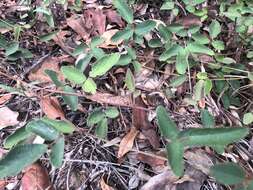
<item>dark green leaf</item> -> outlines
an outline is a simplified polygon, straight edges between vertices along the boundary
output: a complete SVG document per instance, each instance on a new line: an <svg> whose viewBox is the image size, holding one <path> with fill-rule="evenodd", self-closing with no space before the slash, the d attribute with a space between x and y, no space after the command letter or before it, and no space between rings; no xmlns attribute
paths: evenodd
<svg viewBox="0 0 253 190"><path fill-rule="evenodd" d="M64 102L68 105L69 105L72 111L76 111L78 107L78 97L74 95L62 95ZM64 92L69 93L75 93L75 91L69 86L64 86L63 89Z"/></svg>
<svg viewBox="0 0 253 190"><path fill-rule="evenodd" d="M170 86L174 87L178 87L182 85L187 79L187 76L185 75L181 75L173 78L172 79L170 82Z"/></svg>
<svg viewBox="0 0 253 190"><path fill-rule="evenodd" d="M43 144L31 144L29 145L20 145L13 148L4 158L0 160L0 179L4 179L3 178L17 175L23 169L31 164L41 157L40 156L46 152L47 148L47 146Z"/></svg>
<svg viewBox="0 0 253 190"><path fill-rule="evenodd" d="M221 31L221 27L219 22L217 20L213 20L209 26L209 33L211 37L211 38L215 38L219 35Z"/></svg>
<svg viewBox="0 0 253 190"><path fill-rule="evenodd" d="M105 139L107 138L108 128L108 122L106 118L103 118L98 124L96 128L96 131L95 132L98 137Z"/></svg>
<svg viewBox="0 0 253 190"><path fill-rule="evenodd" d="M105 114L100 110L102 109L98 109L94 111L88 116L87 120L87 124L88 126L92 126L96 124L105 118Z"/></svg>
<svg viewBox="0 0 253 190"><path fill-rule="evenodd" d="M98 60L102 58L106 55L104 51L103 50L103 49L95 47L91 48L91 54Z"/></svg>
<svg viewBox="0 0 253 190"><path fill-rule="evenodd" d="M162 43L160 39L151 39L148 43L149 47L153 48L162 47L163 44Z"/></svg>
<svg viewBox="0 0 253 190"><path fill-rule="evenodd" d="M104 39L101 37L97 36L93 38L92 39L90 43L90 47L93 48L94 48L102 44L103 42L104 44Z"/></svg>
<svg viewBox="0 0 253 190"><path fill-rule="evenodd" d="M62 165L64 154L64 145L65 147L64 137L59 137L61 138L57 139L55 143L52 147L50 155L50 161L54 167L58 168Z"/></svg>
<svg viewBox="0 0 253 190"><path fill-rule="evenodd" d="M179 130L178 130L176 125L174 121L172 121L168 114L166 110L163 106L159 106L156 108L156 112L159 128L160 130L162 135L166 138L171 139L176 139L179 133Z"/></svg>
<svg viewBox="0 0 253 190"><path fill-rule="evenodd" d="M19 50L19 43L17 42L13 42L11 43L6 47L5 48L6 52L5 53L6 56L8 56L12 54L13 54Z"/></svg>
<svg viewBox="0 0 253 190"><path fill-rule="evenodd" d="M108 107L104 112L106 116L106 117L114 119L115 118L119 116L119 112L117 108L113 107Z"/></svg>
<svg viewBox="0 0 253 190"><path fill-rule="evenodd" d="M127 40L133 36L133 30L130 28L126 28L122 30L117 32L112 36L111 40L114 42L116 42L120 40Z"/></svg>
<svg viewBox="0 0 253 190"><path fill-rule="evenodd" d="M86 79L86 78L82 72L73 66L63 66L62 65L61 70L65 78L67 78L67 79L75 84L82 84Z"/></svg>
<svg viewBox="0 0 253 190"><path fill-rule="evenodd" d="M226 163L224 163L215 165L211 167L210 172L211 175L220 183L227 185L233 185L238 184L243 182L245 178L245 173L243 169L238 165L234 163L230 162Z"/></svg>
<svg viewBox="0 0 253 190"><path fill-rule="evenodd" d="M50 118L45 117L41 119L43 120L42 121L48 124L53 127L60 132L68 134L72 134L75 130L75 125L68 121L58 120L48 119Z"/></svg>
<svg viewBox="0 0 253 190"><path fill-rule="evenodd" d="M178 53L177 57L176 58L176 63L175 68L176 66L176 71L180 74L185 74L186 71L188 67L188 58L189 54L188 53L185 49L181 49Z"/></svg>
<svg viewBox="0 0 253 190"><path fill-rule="evenodd" d="M188 47L189 52L202 54L206 54L211 56L215 54L212 50L205 46L205 45L194 42L190 42L192 43L188 43L187 49Z"/></svg>
<svg viewBox="0 0 253 190"><path fill-rule="evenodd" d="M136 25L135 30L135 32L136 34L141 36L146 34L148 33L155 28L156 24L156 22L151 20L147 20L145 21L144 21Z"/></svg>
<svg viewBox="0 0 253 190"><path fill-rule="evenodd" d="M117 61L117 65L124 66L129 64L130 62L131 64L132 58L129 54L124 54L122 55L121 56L118 62Z"/></svg>
<svg viewBox="0 0 253 190"><path fill-rule="evenodd" d="M52 141L58 138L59 136L59 132L51 125L42 121L43 120L36 120L29 122L26 126L26 130L40 136L46 140L48 141Z"/></svg>
<svg viewBox="0 0 253 190"><path fill-rule="evenodd" d="M169 40L170 38L171 40L172 34L171 33L165 25L161 24L159 24L158 29L159 33L161 36L161 37L165 42Z"/></svg>
<svg viewBox="0 0 253 190"><path fill-rule="evenodd" d="M182 47L176 44L174 45L170 48L166 50L160 55L159 60L161 61L165 61L172 57L177 55L182 49Z"/></svg>
<svg viewBox="0 0 253 190"><path fill-rule="evenodd" d="M133 92L135 89L135 80L133 75L130 69L127 69L127 71L125 81L126 85L130 92Z"/></svg>
<svg viewBox="0 0 253 190"><path fill-rule="evenodd" d="M207 109L202 109L201 112L201 121L204 127L207 128L213 128L215 126L215 122L214 118L209 112Z"/></svg>
<svg viewBox="0 0 253 190"><path fill-rule="evenodd" d="M128 23L132 24L133 22L133 13L132 11L128 6L125 0L113 0L113 4L114 6L117 10L123 19L127 21Z"/></svg>
<svg viewBox="0 0 253 190"><path fill-rule="evenodd" d="M63 83L58 80L58 73L54 72L56 71L50 70L48 70L48 69L44 71L50 78L54 83L57 87L59 87L63 86Z"/></svg>

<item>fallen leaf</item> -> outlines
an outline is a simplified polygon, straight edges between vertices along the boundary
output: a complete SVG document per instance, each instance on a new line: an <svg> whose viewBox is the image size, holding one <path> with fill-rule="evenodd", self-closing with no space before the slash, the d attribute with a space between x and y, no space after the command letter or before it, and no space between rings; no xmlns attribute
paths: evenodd
<svg viewBox="0 0 253 190"><path fill-rule="evenodd" d="M0 180L0 190L4 190L6 185L7 185L7 184L6 180Z"/></svg>
<svg viewBox="0 0 253 190"><path fill-rule="evenodd" d="M188 15L186 16L185 16L178 20L177 23L181 24L182 25L186 28L188 28L192 26L201 26L202 24L202 23L199 17L198 17L194 15Z"/></svg>
<svg viewBox="0 0 253 190"><path fill-rule="evenodd" d="M16 125L20 122L17 119L19 115L19 113L17 112L15 112L11 110L7 107L6 108L5 106L0 108L0 129L1 129L8 126Z"/></svg>
<svg viewBox="0 0 253 190"><path fill-rule="evenodd" d="M57 98L55 97L42 97L41 100L41 104L42 110L46 115L48 118L53 119L59 119L64 120L65 118L64 114L62 110L59 102Z"/></svg>
<svg viewBox="0 0 253 190"><path fill-rule="evenodd" d="M158 136L157 136L155 127L148 121L147 112L143 109L141 109L133 108L133 126L137 129L141 131L150 143L151 144L153 148L159 148L160 145ZM138 107L144 107L145 109L145 105L140 97L137 97L135 100L135 106Z"/></svg>
<svg viewBox="0 0 253 190"><path fill-rule="evenodd" d="M85 28L85 24L86 24L84 19L83 17L79 18L77 18L73 16L67 19L67 25L72 28L75 32L81 36L84 41L85 39L85 41L89 39L91 31L89 28L89 30ZM89 27L91 27L90 25Z"/></svg>
<svg viewBox="0 0 253 190"><path fill-rule="evenodd" d="M161 158L163 157L152 156L154 155L149 155L141 153L137 153L136 158L138 160L149 165L153 168L153 167L162 166L162 167L166 166L167 158L165 157ZM157 155L156 153L155 155Z"/></svg>
<svg viewBox="0 0 253 190"><path fill-rule="evenodd" d="M201 98L198 102L199 107L202 109L206 108L205 107L205 103L206 104L205 98Z"/></svg>
<svg viewBox="0 0 253 190"><path fill-rule="evenodd" d="M166 171L162 173L154 176L155 177L150 178L150 180L145 184L144 185L140 190L159 190L161 189L176 190L176 186L173 183L179 178L175 176L172 171Z"/></svg>
<svg viewBox="0 0 253 190"><path fill-rule="evenodd" d="M131 129L129 133L123 137L123 138L120 143L119 148L118 154L118 158L121 158L128 152L132 149L135 138L137 136L138 132L135 127L131 127Z"/></svg>
<svg viewBox="0 0 253 190"><path fill-rule="evenodd" d="M0 105L4 104L5 103L9 100L11 99L12 95L13 94L4 94L4 95L0 97Z"/></svg>
<svg viewBox="0 0 253 190"><path fill-rule="evenodd" d="M121 17L117 12L117 11L110 9L106 9L105 11L104 9L104 13L106 16L107 20L109 24L114 23L121 27L124 27L125 24Z"/></svg>
<svg viewBox="0 0 253 190"><path fill-rule="evenodd" d="M52 82L50 78L45 72L45 70L52 70L58 73L59 80L63 81L64 79L64 78L60 71L59 64L59 63L64 62L71 62L72 60L68 55L64 55L60 57L51 57L43 61L43 62L40 68L37 68L39 69L35 71L30 73L28 77L30 81L37 81L46 83L48 82Z"/></svg>
<svg viewBox="0 0 253 190"><path fill-rule="evenodd" d="M100 185L102 190L114 190L114 188L110 187L112 186L107 185L103 178L103 176L100 181Z"/></svg>
<svg viewBox="0 0 253 190"><path fill-rule="evenodd" d="M109 30L103 33L101 37L106 41L98 47L107 48L116 48L114 47L122 43L124 41L122 40L118 40L117 42L113 42L111 41L111 37L118 31L120 30L117 29L111 29L113 30Z"/></svg>
<svg viewBox="0 0 253 190"><path fill-rule="evenodd" d="M50 181L50 179L47 171L44 167L37 163L35 163L26 169L23 176L21 180L21 186L22 190L53 190L53 187Z"/></svg>

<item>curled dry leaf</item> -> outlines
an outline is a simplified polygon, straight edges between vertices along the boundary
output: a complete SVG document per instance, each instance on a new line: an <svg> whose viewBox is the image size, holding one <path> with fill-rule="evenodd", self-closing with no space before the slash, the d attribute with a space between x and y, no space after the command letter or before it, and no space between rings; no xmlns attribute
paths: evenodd
<svg viewBox="0 0 253 190"><path fill-rule="evenodd" d="M0 105L4 104L5 103L9 100L11 99L12 95L13 94L4 94L4 95L0 97Z"/></svg>
<svg viewBox="0 0 253 190"><path fill-rule="evenodd" d="M60 105L60 104L57 98L55 97L42 97L41 100L41 104L42 110L46 115L48 118L53 119L61 119L61 120L65 119L65 117Z"/></svg>
<svg viewBox="0 0 253 190"><path fill-rule="evenodd" d="M48 83L46 82L52 82L48 75L45 72L45 70L52 70L58 73L59 79L63 81L64 79L64 78L60 71L59 64L59 63L64 61L65 62L72 62L73 60L68 55L64 55L60 57L51 57L44 60L41 66L38 70L35 71L30 73L28 77L30 81L36 81Z"/></svg>
<svg viewBox="0 0 253 190"><path fill-rule="evenodd" d="M128 152L132 149L135 138L137 136L138 132L135 127L132 127L129 133L123 137L123 138L120 143L119 148L118 154L118 158L121 158Z"/></svg>
<svg viewBox="0 0 253 190"><path fill-rule="evenodd" d="M110 187L112 186L107 185L103 178L101 178L100 183L101 189L104 190L114 190L114 188Z"/></svg>
<svg viewBox="0 0 253 190"><path fill-rule="evenodd" d="M35 163L26 169L24 174L21 180L21 184L22 190L53 190L53 187L50 181L50 179L47 171L44 167L37 163Z"/></svg>
<svg viewBox="0 0 253 190"><path fill-rule="evenodd" d="M111 9L107 9L103 11L105 12L104 13L106 16L108 23L114 23L120 26L120 27L124 27L125 23L124 25L124 22L117 12L117 11Z"/></svg>
<svg viewBox="0 0 253 190"><path fill-rule="evenodd" d="M5 106L0 108L0 129L1 129L8 126L16 125L20 122L17 120L19 113L17 112L15 112L9 109L9 108Z"/></svg>

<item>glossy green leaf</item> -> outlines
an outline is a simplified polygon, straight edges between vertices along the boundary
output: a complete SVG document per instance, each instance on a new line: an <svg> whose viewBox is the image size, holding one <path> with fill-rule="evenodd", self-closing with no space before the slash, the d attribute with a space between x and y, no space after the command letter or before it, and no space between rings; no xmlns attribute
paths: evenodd
<svg viewBox="0 0 253 190"><path fill-rule="evenodd" d="M182 176L184 171L184 167L183 158L184 148L183 144L176 140L174 140L166 145L167 155L170 165L171 168L175 175L180 176Z"/></svg>
<svg viewBox="0 0 253 190"><path fill-rule="evenodd" d="M171 120L171 119L168 114L166 110L163 106L159 106L156 108L156 112L159 128L160 130L162 135L166 138L171 139L176 139L179 133L179 130L178 130L175 122Z"/></svg>
<svg viewBox="0 0 253 190"><path fill-rule="evenodd" d="M182 47L176 44L174 45L170 48L166 50L160 55L159 60L161 61L165 61L172 57L177 55L182 49Z"/></svg>
<svg viewBox="0 0 253 190"><path fill-rule="evenodd" d="M113 4L115 8L116 8L118 12L124 20L128 22L130 24L134 23L133 22L133 12L128 6L125 0L113 0Z"/></svg>
<svg viewBox="0 0 253 190"><path fill-rule="evenodd" d="M17 42L13 42L11 43L6 47L5 48L6 52L5 50L5 55L8 56L12 54L13 54L19 50L19 43Z"/></svg>
<svg viewBox="0 0 253 190"><path fill-rule="evenodd" d="M219 22L217 20L213 20L209 26L209 33L211 38L215 38L219 35L221 31L221 27Z"/></svg>
<svg viewBox="0 0 253 190"><path fill-rule="evenodd" d="M75 125L70 122L71 121L61 120L56 120L50 119L46 117L42 118L41 120L44 122L48 124L53 127L60 132L67 134L72 134L75 130Z"/></svg>
<svg viewBox="0 0 253 190"><path fill-rule="evenodd" d="M211 56L215 54L213 51L206 46L205 45L194 42L190 42L192 43L188 43L187 48L189 51L189 52L202 54L206 54Z"/></svg>
<svg viewBox="0 0 253 190"><path fill-rule="evenodd" d="M133 35L133 30L130 28L126 28L122 30L117 32L112 36L111 40L114 42L116 42L120 40L126 40L130 39Z"/></svg>
<svg viewBox="0 0 253 190"><path fill-rule="evenodd" d="M0 160L0 179L4 179L3 178L17 175L20 172L26 167L28 166L40 158L40 156L46 152L47 148L47 146L43 144L31 144L27 145L20 145L13 148L5 157Z"/></svg>
<svg viewBox="0 0 253 190"><path fill-rule="evenodd" d="M26 127L22 127L18 129L13 133L9 136L8 136L4 142L4 148L9 149L16 145L20 142L26 139L32 135L32 133L26 130Z"/></svg>
<svg viewBox="0 0 253 190"><path fill-rule="evenodd" d="M178 87L182 85L187 79L187 76L185 75L181 75L173 78L172 79L170 82L170 86L173 87Z"/></svg>
<svg viewBox="0 0 253 190"><path fill-rule="evenodd" d="M64 102L68 105L69 105L72 111L76 111L78 107L78 97L74 95L62 95ZM64 86L63 89L64 92L69 93L75 93L74 89L69 86Z"/></svg>
<svg viewBox="0 0 253 190"><path fill-rule="evenodd" d="M251 112L247 112L249 113L245 113L243 117L243 124L248 125L252 123L253 123L253 113Z"/></svg>
<svg viewBox="0 0 253 190"><path fill-rule="evenodd" d="M175 63L176 71L180 74L185 74L186 71L188 67L188 55L189 55L187 51L183 49L181 49L181 52L180 50L176 58L176 65Z"/></svg>
<svg viewBox="0 0 253 190"><path fill-rule="evenodd" d="M128 70L127 68L126 78L125 79L125 83L130 92L133 92L135 89L135 81L134 76L129 68Z"/></svg>
<svg viewBox="0 0 253 190"><path fill-rule="evenodd" d="M202 125L206 128L213 128L215 125L215 120L213 116L211 115L207 109L202 109L201 112L201 119Z"/></svg>
<svg viewBox="0 0 253 190"><path fill-rule="evenodd" d="M110 107L106 108L106 110L104 112L106 116L106 117L111 118L113 119L118 117L119 116L119 112L117 108L115 107Z"/></svg>
<svg viewBox="0 0 253 190"><path fill-rule="evenodd" d="M114 54L107 55L103 57L103 58L99 60L93 65L92 64L92 68L89 74L90 77L94 77L101 76L105 74L107 72L115 65L116 65L120 58L120 54L116 53L112 53Z"/></svg>
<svg viewBox="0 0 253 190"><path fill-rule="evenodd" d="M88 126L92 126L96 124L105 118L105 116L104 112L101 111L101 109L96 109L98 110L94 110L88 117L87 120L87 124Z"/></svg>
<svg viewBox="0 0 253 190"><path fill-rule="evenodd" d="M60 137L60 138L56 140L56 141L53 145L51 149L50 157L50 161L54 167L58 168L61 167L63 161L64 153L64 145L65 147L64 137Z"/></svg>
<svg viewBox="0 0 253 190"><path fill-rule="evenodd" d="M82 89L87 93L95 94L97 89L97 86L95 82L92 78L88 78L84 83L82 86Z"/></svg>
<svg viewBox="0 0 253 190"><path fill-rule="evenodd" d="M59 136L59 132L51 125L42 121L43 120L34 120L30 122L26 125L26 130L40 136L46 140L48 141L52 141L58 138Z"/></svg>
<svg viewBox="0 0 253 190"><path fill-rule="evenodd" d="M67 79L75 84L82 84L86 79L86 78L83 73L78 70L78 69L73 66L62 66L61 68L61 72L62 72L65 78L67 78Z"/></svg>
<svg viewBox="0 0 253 190"><path fill-rule="evenodd" d="M107 138L108 128L108 122L106 118L104 118L99 122L98 122L95 132L98 137L105 139Z"/></svg>
<svg viewBox="0 0 253 190"><path fill-rule="evenodd" d="M181 138L185 145L202 146L224 145L225 145L238 141L247 135L249 131L248 128L236 127L230 128L226 128L222 127L224 128L196 128L188 129L179 133L179 138Z"/></svg>
<svg viewBox="0 0 253 190"><path fill-rule="evenodd" d="M145 21L144 21L136 25L135 30L135 32L136 34L141 36L146 34L148 33L155 28L156 24L156 22L152 20L147 20Z"/></svg>
<svg viewBox="0 0 253 190"><path fill-rule="evenodd" d="M244 170L237 164L231 162L227 162L227 163L218 164L211 167L210 169L210 173L219 183L227 185L233 185L238 184L243 182L246 176Z"/></svg>

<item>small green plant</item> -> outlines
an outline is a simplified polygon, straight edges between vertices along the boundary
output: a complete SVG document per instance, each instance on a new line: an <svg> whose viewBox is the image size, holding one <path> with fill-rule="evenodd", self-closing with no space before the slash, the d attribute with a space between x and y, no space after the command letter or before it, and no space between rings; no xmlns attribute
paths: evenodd
<svg viewBox="0 0 253 190"><path fill-rule="evenodd" d="M167 113L165 107L159 106L156 110L157 117L159 126L161 133L168 141L166 148L168 155L168 159L171 167L174 173L178 176L182 176L184 171L183 162L183 153L185 147L202 146L209 146L215 149L215 148L219 147L219 150L229 144L235 142L239 140L247 135L249 131L247 128L237 127L230 128L226 127L212 128L191 128L183 131L179 131L174 121L171 120Z"/></svg>
<svg viewBox="0 0 253 190"><path fill-rule="evenodd" d="M50 161L54 167L61 167L64 155L64 134L70 134L74 132L75 126L71 123L67 121L58 120L54 120L44 117L45 118L30 121L26 126L18 129L14 133L7 137L4 143L4 148L11 149L8 153L4 158L0 160L0 179L7 177L17 175L23 169L27 166L31 164L41 157L49 148ZM40 136L41 138L45 139L45 144L27 144L30 140L36 137L36 135Z"/></svg>

